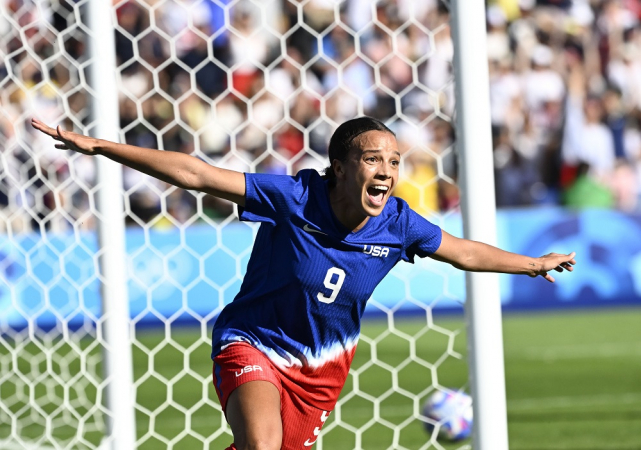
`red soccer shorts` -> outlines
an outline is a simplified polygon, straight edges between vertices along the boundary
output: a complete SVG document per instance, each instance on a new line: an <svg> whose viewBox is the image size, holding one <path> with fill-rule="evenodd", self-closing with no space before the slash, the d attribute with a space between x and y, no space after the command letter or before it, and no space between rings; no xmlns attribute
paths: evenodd
<svg viewBox="0 0 641 450"><path fill-rule="evenodd" d="M229 346L214 358L213 373L213 382L220 402L224 412L230 394L234 389L243 384L254 380L268 381L275 385L280 392L281 408L281 418L283 426L283 438L281 450L303 450L311 447L316 441L322 427L328 417L330 412L312 406L299 395L283 386L280 372L263 353L248 344L238 343ZM235 450L234 444L226 450Z"/></svg>

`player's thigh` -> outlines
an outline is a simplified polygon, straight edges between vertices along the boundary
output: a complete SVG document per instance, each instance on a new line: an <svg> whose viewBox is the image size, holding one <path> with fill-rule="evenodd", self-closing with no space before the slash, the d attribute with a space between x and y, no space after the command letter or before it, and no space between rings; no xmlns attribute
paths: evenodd
<svg viewBox="0 0 641 450"><path fill-rule="evenodd" d="M250 381L239 386L231 393L227 401L226 416L232 430L235 445L238 450L281 450L283 430L282 426L280 393L274 384L268 381Z"/></svg>
<svg viewBox="0 0 641 450"><path fill-rule="evenodd" d="M281 384L279 372L262 352L244 342L228 346L214 357L213 374L213 382L222 407L234 435L235 446L238 450L253 449L280 449L282 440L281 402Z"/></svg>

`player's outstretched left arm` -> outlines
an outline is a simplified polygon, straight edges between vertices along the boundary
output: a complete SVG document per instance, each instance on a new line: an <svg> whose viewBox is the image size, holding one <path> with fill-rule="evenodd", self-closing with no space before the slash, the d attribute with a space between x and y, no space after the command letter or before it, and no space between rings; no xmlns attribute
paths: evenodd
<svg viewBox="0 0 641 450"><path fill-rule="evenodd" d="M55 129L36 119L32 119L32 126L36 129L59 142L54 146L61 150L70 150L89 155L101 155L156 178L184 189L201 191L236 203L243 207L245 200L245 179L243 173L227 170L210 165L199 159L183 153L143 148L90 137L64 130L59 126Z"/></svg>
<svg viewBox="0 0 641 450"><path fill-rule="evenodd" d="M563 254L552 253L539 257L530 257L505 251L493 246L470 240L457 238L442 230L442 239L440 247L431 257L437 260L449 263L462 270L478 272L492 272L516 274L525 274L531 277L541 276L550 282L556 281L548 272L554 270L558 272L573 271L575 253Z"/></svg>

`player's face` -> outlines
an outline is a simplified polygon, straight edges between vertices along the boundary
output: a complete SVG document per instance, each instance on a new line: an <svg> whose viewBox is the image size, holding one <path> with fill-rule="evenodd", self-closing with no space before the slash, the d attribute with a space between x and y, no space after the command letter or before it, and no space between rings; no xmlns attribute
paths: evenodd
<svg viewBox="0 0 641 450"><path fill-rule="evenodd" d="M397 182L401 157L395 137L390 133L382 131L373 130L361 134L354 139L352 148L349 152L347 160L343 165L343 194L349 201L351 207L355 208L355 212L371 216L378 216L382 211Z"/></svg>

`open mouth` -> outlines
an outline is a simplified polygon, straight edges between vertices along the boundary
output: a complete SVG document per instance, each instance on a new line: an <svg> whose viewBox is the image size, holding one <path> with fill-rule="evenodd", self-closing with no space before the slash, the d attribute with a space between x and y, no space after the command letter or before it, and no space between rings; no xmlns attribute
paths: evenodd
<svg viewBox="0 0 641 450"><path fill-rule="evenodd" d="M367 188L367 194L370 202L375 206L382 206L384 202L385 196L389 189L389 186L379 185L375 185Z"/></svg>

